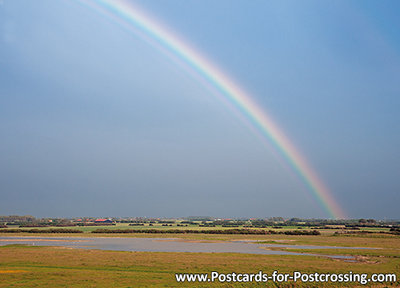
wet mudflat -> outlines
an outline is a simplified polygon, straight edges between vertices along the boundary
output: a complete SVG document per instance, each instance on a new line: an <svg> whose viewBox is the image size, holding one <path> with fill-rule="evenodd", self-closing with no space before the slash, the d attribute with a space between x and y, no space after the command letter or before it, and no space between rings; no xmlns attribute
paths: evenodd
<svg viewBox="0 0 400 288"><path fill-rule="evenodd" d="M308 255L323 256L342 259L351 259L351 256L335 255L321 255L306 253L300 253L281 250L268 250L268 248L280 248L317 249L349 249L349 247L311 246L301 245L268 244L246 241L216 242L187 241L175 238L127 238L109 237L105 238L95 237L90 238L86 237L0 237L0 246L14 244L34 245L43 246L58 246L71 248L88 249L113 250L118 251L162 252L187 252L220 253L240 253L253 254L276 255ZM352 246L351 249L357 249Z"/></svg>

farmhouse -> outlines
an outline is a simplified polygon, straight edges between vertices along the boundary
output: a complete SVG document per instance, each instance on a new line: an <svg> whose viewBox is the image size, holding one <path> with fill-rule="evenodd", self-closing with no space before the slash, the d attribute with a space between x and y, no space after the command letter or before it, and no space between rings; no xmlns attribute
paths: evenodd
<svg viewBox="0 0 400 288"><path fill-rule="evenodd" d="M96 219L95 222L96 223L113 223L111 219L106 219L98 218L100 219Z"/></svg>

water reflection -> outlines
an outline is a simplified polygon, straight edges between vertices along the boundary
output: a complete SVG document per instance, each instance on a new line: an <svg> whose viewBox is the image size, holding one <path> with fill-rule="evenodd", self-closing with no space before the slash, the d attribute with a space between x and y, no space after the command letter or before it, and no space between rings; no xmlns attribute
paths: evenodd
<svg viewBox="0 0 400 288"><path fill-rule="evenodd" d="M161 252L190 252L223 253L242 253L253 254L276 255L305 255L322 256L341 259L351 259L354 257L341 255L321 255L306 253L300 253L281 250L269 250L265 248L283 248L314 249L358 249L353 247L312 246L302 245L266 244L249 241L211 242L193 241L189 241L173 238L125 238L109 237L105 238L97 237L0 237L0 246L14 244L36 245L43 246L59 246L72 248L109 250L126 251Z"/></svg>

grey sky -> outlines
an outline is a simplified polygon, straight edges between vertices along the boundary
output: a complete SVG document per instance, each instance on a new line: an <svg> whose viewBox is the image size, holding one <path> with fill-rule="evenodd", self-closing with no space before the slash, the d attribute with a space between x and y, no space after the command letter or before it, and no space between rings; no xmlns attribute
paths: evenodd
<svg viewBox="0 0 400 288"><path fill-rule="evenodd" d="M74 1L19 1L3 1L0 9L0 214L31 214L37 216L174 216L207 215L223 217L326 217L325 212L271 146L265 144L206 87L159 50L137 35L133 35L106 18ZM323 179L340 205L350 217L399 218L398 205L400 198L400 169L399 80L400 23L395 12L399 5L395 0L382 3L364 1L306 2L250 1L135 1L149 14L168 26L228 74L271 114Z"/></svg>

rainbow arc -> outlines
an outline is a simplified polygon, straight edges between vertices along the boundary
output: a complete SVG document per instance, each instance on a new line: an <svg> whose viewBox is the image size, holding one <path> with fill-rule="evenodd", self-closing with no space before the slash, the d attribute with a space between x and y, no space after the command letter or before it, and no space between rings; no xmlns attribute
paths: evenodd
<svg viewBox="0 0 400 288"><path fill-rule="evenodd" d="M269 115L254 102L251 97L229 78L217 67L176 35L161 25L130 2L119 0L80 0L80 3L95 10L112 19L127 28L133 33L138 34L147 38L158 47L168 52L175 60L183 63L213 87L249 121L262 137L272 144L296 173L308 188L318 202L324 209L331 218L342 219L346 218L344 213L335 200L331 193L295 146L292 143L278 126L274 122Z"/></svg>

